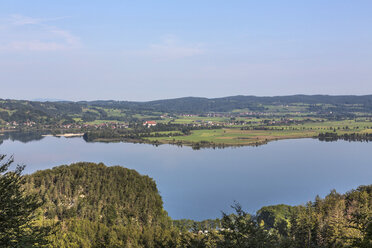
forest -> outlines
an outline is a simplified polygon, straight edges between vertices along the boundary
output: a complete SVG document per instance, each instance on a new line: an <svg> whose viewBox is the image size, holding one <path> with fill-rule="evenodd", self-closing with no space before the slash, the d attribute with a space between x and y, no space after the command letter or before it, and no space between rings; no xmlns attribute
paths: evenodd
<svg viewBox="0 0 372 248"><path fill-rule="evenodd" d="M0 99L0 122L23 122L30 121L43 125L59 123L73 123L79 120L86 122L97 120L135 121L141 119L139 115L160 119L160 116L165 113L172 115L177 114L197 114L218 113L247 112L270 113L277 112L281 113L300 112L320 116L324 115L327 116L331 112L333 116L344 116L353 117L357 113L372 113L372 95L358 96L299 95L293 95L291 96L261 97L251 96L235 96L219 98L210 98L190 97L143 102L117 101L81 101L75 102L69 101L47 102L5 99Z"/></svg>
<svg viewBox="0 0 372 248"><path fill-rule="evenodd" d="M372 247L372 185L361 186L342 194L332 190L325 198L317 197L313 200L298 206L278 205L263 207L255 213L247 213L239 203L232 203L232 213L223 213L220 219L200 221L184 220L172 220L163 208L163 202L153 179L120 166L107 167L103 164L81 163L60 166L26 175L21 174L23 168L19 167L14 171L8 170L12 160L7 161L5 156L1 156L0 192L2 197L0 204L0 247L27 247L53 247L270 247L306 248L357 247ZM15 202L20 206L24 206L30 211L14 212L8 205ZM38 240L29 236L37 237L29 230L39 230ZM24 214L28 218L19 218ZM23 223L20 227L14 223Z"/></svg>

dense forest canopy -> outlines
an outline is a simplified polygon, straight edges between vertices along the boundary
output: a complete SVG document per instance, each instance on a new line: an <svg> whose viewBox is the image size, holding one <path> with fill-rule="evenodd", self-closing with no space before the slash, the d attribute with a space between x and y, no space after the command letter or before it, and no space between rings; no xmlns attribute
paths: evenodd
<svg viewBox="0 0 372 248"><path fill-rule="evenodd" d="M156 223L159 219L166 217L166 213L162 210L162 200L157 190L155 182L147 176L142 176L135 171L118 166L107 167L103 164L85 163L77 163L69 166L64 165L47 170L37 172L27 177L27 181L29 189L35 189L45 203L45 216L50 219L64 220L73 217L88 219L92 221L98 221L107 224L117 224L140 223L144 225Z"/></svg>
<svg viewBox="0 0 372 248"><path fill-rule="evenodd" d="M26 176L26 187L29 192L39 195L44 204L42 208L42 218L45 223L57 223L60 230L49 238L50 247L155 247L154 242L164 235L169 235L165 228L170 229L171 223L167 213L163 210L161 197L158 192L155 182L147 176L143 176L135 171L118 166L107 167L103 164L85 163L76 163L69 166L65 165L42 171Z"/></svg>

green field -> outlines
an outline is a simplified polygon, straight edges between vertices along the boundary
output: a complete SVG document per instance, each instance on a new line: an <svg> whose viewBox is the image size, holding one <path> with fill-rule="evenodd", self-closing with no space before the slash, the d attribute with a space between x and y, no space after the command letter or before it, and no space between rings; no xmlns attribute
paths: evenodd
<svg viewBox="0 0 372 248"><path fill-rule="evenodd" d="M350 133L372 133L372 122L366 121L358 122L354 120L348 120L344 121L333 121L315 122L293 125L270 126L270 130L241 130L241 128L234 128L210 129L196 130L192 131L190 135L165 137L152 137L144 138L149 141L164 143L171 143L194 144L200 142L205 142L212 143L216 145L252 145L265 143L274 140L286 139L303 138L315 137L320 133L331 132L335 132L339 134Z"/></svg>
<svg viewBox="0 0 372 248"><path fill-rule="evenodd" d="M85 124L92 125L97 125L107 123L105 124L116 123L120 123L124 124L126 122L121 121L111 120L94 120L96 121L86 122L85 123Z"/></svg>
<svg viewBox="0 0 372 248"><path fill-rule="evenodd" d="M173 123L178 124L188 124L202 122L208 122L221 123L225 123L229 121L230 119L231 118L221 117L210 117L192 116L177 116L176 120L175 118L173 122Z"/></svg>
<svg viewBox="0 0 372 248"><path fill-rule="evenodd" d="M241 130L237 128L222 128L224 129L204 130L198 130L192 131L191 135L183 136L147 138L145 138L151 141L159 141L160 143L164 143L181 142L185 144L190 144L200 142L207 142L216 144L233 145L249 145L266 142L272 140L284 139L299 138L312 137L317 134L315 131L306 131L292 130L280 131L275 130L271 131L261 130Z"/></svg>
<svg viewBox="0 0 372 248"><path fill-rule="evenodd" d="M156 132L152 132L149 134L153 135L158 134L165 135L169 135L182 134L182 132L178 131L160 131Z"/></svg>

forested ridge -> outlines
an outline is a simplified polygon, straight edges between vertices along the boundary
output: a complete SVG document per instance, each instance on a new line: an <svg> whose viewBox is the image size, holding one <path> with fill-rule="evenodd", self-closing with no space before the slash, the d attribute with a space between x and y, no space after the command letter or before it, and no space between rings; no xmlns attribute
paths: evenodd
<svg viewBox="0 0 372 248"><path fill-rule="evenodd" d="M360 187L343 194L333 191L323 199L318 197L312 202L297 206L279 205L263 207L255 214L247 214L238 203L233 206L235 214L223 214L221 219L201 221L181 220L172 221L163 208L162 201L154 181L147 176L142 176L135 171L118 166L108 167L102 164L86 163L76 163L69 166L65 165L27 175L25 185L27 192L34 193L41 198L43 205L40 209L38 223L42 226L54 226L56 231L48 236L48 247L264 247L313 248L350 247L372 247L372 185Z"/></svg>
<svg viewBox="0 0 372 248"><path fill-rule="evenodd" d="M136 171L117 166L107 167L103 164L85 163L78 163L67 166L65 165L51 169L37 172L32 175L27 177L28 187L37 191L45 203L44 208L46 217L50 219L57 219L62 220L73 217L88 219L92 221L99 221L106 224L128 224L133 222L145 225L155 223L160 219L167 216L162 209L162 200L157 190L155 182L147 176L142 176Z"/></svg>
<svg viewBox="0 0 372 248"><path fill-rule="evenodd" d="M372 95L359 96L347 95L342 96L318 95L300 95L263 97L255 96L241 96L233 96L217 98L189 97L142 102L114 101L102 101L80 102L95 106L110 106L120 108L129 108L141 110L150 110L168 112L179 112L183 113L187 112L192 113L215 112L229 112L235 109L248 109L251 111L263 111L266 109L261 105L278 105L300 103L312 105L321 104L330 104L335 105L332 109L341 111L346 110L353 111L355 107L346 105L361 105L357 108L372 111ZM319 110L319 106L310 106L314 110Z"/></svg>
<svg viewBox="0 0 372 248"><path fill-rule="evenodd" d="M136 120L136 114L140 113L144 114L165 113L181 113L200 114L212 112L230 112L239 109L244 109L248 111L261 112L272 111L267 106L284 106L290 104L300 104L309 112L321 113L330 112L343 114L359 112L372 113L372 95L358 96L300 95L293 95L291 96L259 97L255 96L236 96L217 98L187 97L143 102L125 101L115 101L111 100L103 101L84 101L74 102L70 101L48 102L43 102L22 100L0 99L0 121L7 122L20 122L31 121L40 124L71 123L75 122L74 118L79 118L85 121L90 121L99 119L123 121L129 121ZM120 114L112 115L112 108Z"/></svg>
<svg viewBox="0 0 372 248"><path fill-rule="evenodd" d="M118 166L107 167L103 164L85 163L78 163L67 166L65 165L38 172L26 177L26 187L30 192L38 194L44 203L42 210L43 220L49 220L49 223L58 223L58 232L50 237L50 247L155 247L155 235L167 235L166 228L170 228L170 219L162 207L162 199L158 192L155 182L147 176L143 176L135 171Z"/></svg>

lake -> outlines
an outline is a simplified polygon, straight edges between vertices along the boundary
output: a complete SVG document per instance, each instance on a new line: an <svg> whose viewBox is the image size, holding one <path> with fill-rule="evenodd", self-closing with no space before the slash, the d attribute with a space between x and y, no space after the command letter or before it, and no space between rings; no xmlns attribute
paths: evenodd
<svg viewBox="0 0 372 248"><path fill-rule="evenodd" d="M323 197L333 189L343 193L360 185L372 183L372 143L350 142L345 141L329 142L321 142L315 139L284 140L272 142L266 145L255 147L242 147L234 148L193 150L189 147L180 147L169 145L162 145L158 147L147 144L117 143L87 143L81 138L67 138L46 137L37 139L29 138L21 141L14 139L4 139L0 147L0 154L14 154L16 163L27 165L24 173L30 173L60 165L81 161L102 162L108 166L119 165L136 170L142 174L151 176L156 182L164 203L164 208L173 219L188 218L198 220L221 217L221 211L230 212L230 206L235 201L239 202L245 210L252 213L264 206L283 203L293 205L302 204L314 199L317 194Z"/></svg>

